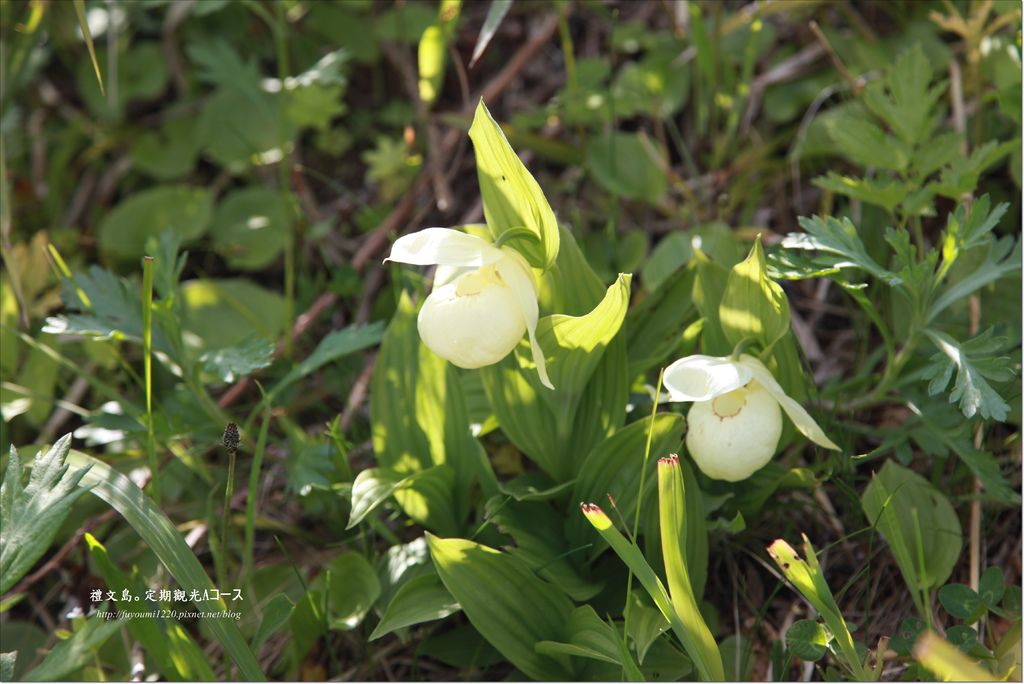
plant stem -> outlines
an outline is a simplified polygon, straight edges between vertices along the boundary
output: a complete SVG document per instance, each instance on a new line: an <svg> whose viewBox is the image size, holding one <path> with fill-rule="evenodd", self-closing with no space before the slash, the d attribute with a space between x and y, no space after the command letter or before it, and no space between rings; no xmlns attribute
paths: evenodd
<svg viewBox="0 0 1024 684"><path fill-rule="evenodd" d="M243 576L253 569L254 532L256 511L256 500L259 484L259 477L267 439L271 409L271 405L268 399L264 399L264 412L250 470L249 485L247 494L245 528L245 535L242 572Z"/></svg>
<svg viewBox="0 0 1024 684"><path fill-rule="evenodd" d="M153 270L154 258L146 255L143 259L143 283L142 306L144 361L144 378L146 403L147 443L146 449L149 467L151 474L151 489L154 500L159 507L161 499L161 492L159 474L159 466L156 453L152 406L152 317L153 285L154 275Z"/></svg>

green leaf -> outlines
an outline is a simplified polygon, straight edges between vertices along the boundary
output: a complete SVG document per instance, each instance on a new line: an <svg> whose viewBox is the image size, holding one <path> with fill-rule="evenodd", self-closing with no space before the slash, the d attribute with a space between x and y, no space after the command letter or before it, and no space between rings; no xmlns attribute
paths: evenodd
<svg viewBox="0 0 1024 684"><path fill-rule="evenodd" d="M194 167L198 154L198 145L196 139L196 117L170 119L158 130L148 130L140 135L130 150L131 159L138 169L160 181L176 180L189 174Z"/></svg>
<svg viewBox="0 0 1024 684"><path fill-rule="evenodd" d="M354 527L388 498L394 496L408 516L430 528L450 530L457 527L452 508L452 491L453 475L450 467L440 464L405 476L388 468L370 468L359 472L352 486L352 505L347 529Z"/></svg>
<svg viewBox="0 0 1024 684"><path fill-rule="evenodd" d="M293 612L295 605L289 597L283 594L277 594L270 599L263 609L263 615L256 633L251 644L253 651L258 653L268 638L286 626Z"/></svg>
<svg viewBox="0 0 1024 684"><path fill-rule="evenodd" d="M991 242L985 261L968 275L959 281L951 282L938 294L928 311L928 322L932 321L943 311L951 305L966 298L970 294L1012 273L1021 270L1021 243L1008 235Z"/></svg>
<svg viewBox="0 0 1024 684"><path fill-rule="evenodd" d="M183 590L203 592L216 589L193 552L171 522L153 502L127 477L104 463L79 452L71 451L67 461L83 473L79 486L85 488L119 512L154 552ZM216 617L203 617L202 621L238 666L241 677L253 681L265 681L264 675L234 622ZM227 609L222 599L195 601L197 609L209 613L221 613Z"/></svg>
<svg viewBox="0 0 1024 684"><path fill-rule="evenodd" d="M874 167L896 171L903 171L909 163L909 153L906 147L895 137L887 134L872 121L845 114L822 121L838 152L848 160L863 167Z"/></svg>
<svg viewBox="0 0 1024 684"><path fill-rule="evenodd" d="M207 189L182 186L162 186L137 193L121 202L101 220L98 229L98 239L100 250L111 258L126 260L143 257L147 238L158 237L166 230L174 231L184 243L204 235L211 221L212 205L212 195Z"/></svg>
<svg viewBox="0 0 1024 684"><path fill-rule="evenodd" d="M288 143L295 135L295 124L281 112L286 103L280 93L272 94L259 90L248 94L233 88L222 88L207 99L199 118L197 135L201 148L206 156L232 173L241 174L253 166L264 165L279 162L283 153L282 146Z"/></svg>
<svg viewBox="0 0 1024 684"><path fill-rule="evenodd" d="M1019 140L1011 140L1000 143L993 140L985 143L975 148L969 157L951 166L944 168L938 182L933 185L934 191L938 194L958 202L963 195L973 193L978 185L981 174L989 167L1008 155L1017 152L1019 148Z"/></svg>
<svg viewBox="0 0 1024 684"><path fill-rule="evenodd" d="M619 274L617 281L608 288L604 298L591 312L583 316L573 316L557 314L541 318L537 327L537 340L545 352L549 375L556 388L554 393L544 393L544 397L552 396L549 404L558 416L560 408L568 398L564 395L577 394L583 390L600 360L604 350L619 331L628 309L630 290L631 274Z"/></svg>
<svg viewBox="0 0 1024 684"><path fill-rule="evenodd" d="M33 565L45 553L76 499L88 488L77 488L85 475L85 471L70 468L65 462L70 449L71 435L65 435L44 453L37 454L27 486L22 486L22 471L19 456L12 444L0 491L0 515L4 522L0 529L0 594L7 592Z"/></svg>
<svg viewBox="0 0 1024 684"><path fill-rule="evenodd" d="M537 652L555 657L565 655L594 659L622 667L625 671L627 681L644 681L639 669L628 652L624 650L616 629L602 620L590 605L584 605L577 608L571 613L566 629L568 637L568 642L542 641L537 643L536 648Z"/></svg>
<svg viewBox="0 0 1024 684"><path fill-rule="evenodd" d="M816 621L809 619L802 619L793 623L785 634L786 646L795 656L805 661L819 661L825 654L827 649L828 637L824 627Z"/></svg>
<svg viewBox="0 0 1024 684"><path fill-rule="evenodd" d="M604 586L604 582L583 578L570 559L582 555L583 549L576 549L567 552L569 545L564 536L563 527L564 515L544 502L507 501L506 497L500 496L488 501L486 518L515 539L516 545L510 552L525 561L539 576L555 585L576 601L581 602L594 597Z"/></svg>
<svg viewBox="0 0 1024 684"><path fill-rule="evenodd" d="M625 325L627 350L629 355L629 377L634 377L668 360L673 353L677 352L683 341L683 331L696 320L698 314L691 295L697 270L691 267L678 269L664 280L627 314Z"/></svg>
<svg viewBox="0 0 1024 684"><path fill-rule="evenodd" d="M919 611L924 613L919 592L940 587L949 577L960 554L963 539L959 519L947 498L924 478L892 461L887 461L861 495L861 504L869 524L876 527L887 541Z"/></svg>
<svg viewBox="0 0 1024 684"><path fill-rule="evenodd" d="M658 459L658 496L662 554L672 603L685 630L680 636L687 653L696 665L704 680L723 678L722 658L715 640L701 614L690 580L686 555L686 539L689 533L688 524L688 508L683 477L677 456Z"/></svg>
<svg viewBox="0 0 1024 684"><path fill-rule="evenodd" d="M862 269L877 278L890 285L897 285L901 282L897 275L883 268L870 257L854 226L850 220L844 217L842 221L830 216L823 218L816 216L810 218L801 216L798 220L806 234L791 233L782 242L783 247L789 249L814 250L822 252L830 256L830 265L837 268L853 267Z"/></svg>
<svg viewBox="0 0 1024 684"><path fill-rule="evenodd" d="M211 669L203 652L176 620L159 617L136 617L126 621L126 626L133 637L139 641L146 650L148 657L165 676L174 681L214 681L216 677ZM90 552L108 588L118 594L126 590L131 596L144 597L144 606L134 606L139 611L151 611L158 613L161 607L157 602L145 600L147 585L137 576L128 578L114 565L103 545L87 532L84 536Z"/></svg>
<svg viewBox="0 0 1024 684"><path fill-rule="evenodd" d="M693 300L703 319L703 326L701 332L701 349L704 354L726 356L733 350L734 345L730 345L724 334L719 318L720 304L726 288L729 272L719 264L710 260L699 249L694 252L697 271L693 292Z"/></svg>
<svg viewBox="0 0 1024 684"><path fill-rule="evenodd" d="M289 371L271 390L270 394L275 395L294 382L309 375L324 366L344 356L373 346L381 340L383 333L383 322L375 322L368 325L354 325L338 330L333 331L323 338L311 354Z"/></svg>
<svg viewBox="0 0 1024 684"><path fill-rule="evenodd" d="M687 648L688 653L698 667L702 679L706 681L720 681L725 679L723 666L719 655L717 661L708 653L691 651L691 633L688 626L679 615L663 585L635 543L630 543L613 525L611 521L598 505L580 503L584 516L636 577L669 622L674 633ZM703 620L699 614L686 616L687 621ZM718 655L716 646L714 655Z"/></svg>
<svg viewBox="0 0 1024 684"><path fill-rule="evenodd" d="M486 17L477 38L469 64L471 69L486 49L512 5L513 0L491 0Z"/></svg>
<svg viewBox="0 0 1024 684"><path fill-rule="evenodd" d="M734 266L729 275L719 307L718 316L721 327L727 341L735 346L745 339L754 339L765 349L769 349L789 330L790 320L788 299L780 286L767 276L764 253L759 236L746 260Z"/></svg>
<svg viewBox="0 0 1024 684"><path fill-rule="evenodd" d="M1015 375L1008 357L996 355L1007 346L1007 338L992 336L995 329L991 328L962 344L943 333L928 328L925 332L939 350L931 359L931 364L924 370L925 376L931 380L928 387L929 394L933 396L944 391L956 371L955 382L949 398L950 403L957 403L965 417L970 418L979 413L984 419L1006 420L1010 407L987 381L1002 382L1010 379Z"/></svg>
<svg viewBox="0 0 1024 684"><path fill-rule="evenodd" d="M656 204L667 193L668 179L665 171L666 163L663 156L649 139L638 134L614 131L607 134L590 138L587 144L585 165L587 170L604 189L618 196Z"/></svg>
<svg viewBox="0 0 1024 684"><path fill-rule="evenodd" d="M14 680L14 673L16 661L18 653L17 651L0 653L0 681L9 682Z"/></svg>
<svg viewBox="0 0 1024 684"><path fill-rule="evenodd" d="M39 665L24 676L24 681L39 681L50 682L62 680L93 660L101 646L125 625L126 619L109 620L99 615L95 615L90 618L68 638L57 643ZM103 603L99 610L105 612L109 604Z"/></svg>
<svg viewBox="0 0 1024 684"><path fill-rule="evenodd" d="M927 628L924 621L918 618L906 618L901 623L898 632L892 638L890 645L896 653L902 656L909 656L914 644L923 631Z"/></svg>
<svg viewBox="0 0 1024 684"><path fill-rule="evenodd" d="M909 145L921 144L930 140L938 122L933 109L947 90L944 83L929 89L932 76L931 63L918 42L910 48L904 50L883 79L869 83L863 94L863 99L868 108L894 130L900 139Z"/></svg>
<svg viewBox="0 0 1024 684"><path fill-rule="evenodd" d="M670 628L670 624L660 611L643 600L641 592L634 591L632 595L632 602L629 609L628 634L633 642L639 663L643 665L648 651L655 640Z"/></svg>
<svg viewBox="0 0 1024 684"><path fill-rule="evenodd" d="M368 638L370 642L399 629L425 622L442 619L460 610L460 606L444 586L435 572L416 577L403 584L385 610L379 623Z"/></svg>
<svg viewBox="0 0 1024 684"><path fill-rule="evenodd" d="M946 611L952 616L968 622L974 622L985 612L986 604L974 590L964 584L949 584L940 588L938 594L939 599Z"/></svg>
<svg viewBox="0 0 1024 684"><path fill-rule="evenodd" d="M892 179L857 178L841 175L831 171L827 175L818 177L813 180L813 184L820 188L858 200L882 207L891 213L907 196L913 188L909 184Z"/></svg>
<svg viewBox="0 0 1024 684"><path fill-rule="evenodd" d="M999 566L991 566L980 576L978 593L985 605L990 607L997 606L1005 593L1004 578L1004 574L1002 570Z"/></svg>
<svg viewBox="0 0 1024 684"><path fill-rule="evenodd" d="M238 378L246 376L261 368L271 365L275 345L269 340L254 336L250 336L235 346L206 352L200 356L199 360L206 372L212 373L225 383L233 382Z"/></svg>
<svg viewBox="0 0 1024 684"><path fill-rule="evenodd" d="M355 628L361 623L380 594L381 588L376 572L363 555L350 550L333 558L324 570L325 575L329 573L328 591L329 603L327 614L330 628L338 630L350 630Z"/></svg>
<svg viewBox="0 0 1024 684"><path fill-rule="evenodd" d="M481 194L486 222L494 240L510 229L524 227L535 233L540 243L534 247L528 242L521 242L523 255L534 267L546 269L555 261L559 250L559 229L555 216L540 187L510 146L505 136L481 100L477 108L469 134L474 146Z"/></svg>
<svg viewBox="0 0 1024 684"><path fill-rule="evenodd" d="M245 279L197 279L182 283L179 291L182 305L182 327L199 338L201 349L216 349L234 346L249 336L254 335L276 341L291 322L286 320L286 310L284 298L279 294Z"/></svg>
<svg viewBox="0 0 1024 684"><path fill-rule="evenodd" d="M289 220L287 206L280 193L269 191L260 187L248 187L231 192L219 202L213 215L210 233L215 249L225 257L230 268L238 270L257 271L269 265L283 250L289 238Z"/></svg>
<svg viewBox="0 0 1024 684"><path fill-rule="evenodd" d="M645 447L652 422L647 418L641 418L614 433L589 453L581 465L571 501L604 501L609 494L613 497L620 512L628 521L633 519L637 500ZM677 451L681 443L685 421L681 415L661 412L654 418L650 455L647 466L646 489L638 495L653 508L653 496L656 485L656 467L657 457ZM596 541L585 519L572 515L567 522L567 535L573 548ZM589 552L589 557L594 558L604 550L602 545L594 545Z"/></svg>
<svg viewBox="0 0 1024 684"><path fill-rule="evenodd" d="M462 607L471 624L518 669L532 679L569 681L573 678L571 670L560 660L538 653L534 648L540 641L562 641L573 607L571 600L552 585L537 577L525 563L515 557L463 539L443 539L427 534L430 551L441 580Z"/></svg>

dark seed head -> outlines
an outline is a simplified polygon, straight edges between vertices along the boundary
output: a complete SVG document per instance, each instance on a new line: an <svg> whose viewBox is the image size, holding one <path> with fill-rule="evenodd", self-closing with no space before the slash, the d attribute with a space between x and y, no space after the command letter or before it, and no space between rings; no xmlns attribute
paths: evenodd
<svg viewBox="0 0 1024 684"><path fill-rule="evenodd" d="M225 428L222 439L223 444L227 449L232 451L237 449L240 443L240 435L237 425L233 422L229 422Z"/></svg>

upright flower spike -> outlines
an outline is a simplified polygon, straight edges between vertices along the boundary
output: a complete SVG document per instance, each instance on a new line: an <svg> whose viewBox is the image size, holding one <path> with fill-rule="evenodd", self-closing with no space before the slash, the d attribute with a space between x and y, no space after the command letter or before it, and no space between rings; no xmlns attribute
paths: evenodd
<svg viewBox="0 0 1024 684"><path fill-rule="evenodd" d="M550 389L554 388L548 376L543 352L535 338L539 312L535 280L531 269L523 257L509 246L498 247L481 238L454 229L428 228L400 238L394 244L387 260L416 265L438 265L433 289L420 310L417 322L418 331L425 345L438 355L459 367L473 369L499 362L516 347L524 333L528 334L533 358L542 384Z"/></svg>
<svg viewBox="0 0 1024 684"><path fill-rule="evenodd" d="M747 478L767 463L775 453L782 430L782 410L786 413L799 431L812 441L826 448L838 450L838 446L830 440L803 407L787 395L764 364L755 357L744 354L738 358L692 355L678 360L669 366L664 373L664 385L669 391L671 400L695 402L689 413L686 441L687 447L699 468L710 478L736 482Z"/></svg>

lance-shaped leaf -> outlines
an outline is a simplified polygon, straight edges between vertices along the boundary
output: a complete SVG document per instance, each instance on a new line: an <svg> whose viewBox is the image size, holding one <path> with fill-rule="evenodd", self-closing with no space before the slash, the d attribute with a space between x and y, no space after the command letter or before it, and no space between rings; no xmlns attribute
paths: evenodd
<svg viewBox="0 0 1024 684"><path fill-rule="evenodd" d="M401 628L443 618L460 610L460 606L441 582L437 574L432 572L412 579L403 584L388 605L379 623L370 636L370 642Z"/></svg>
<svg viewBox="0 0 1024 684"><path fill-rule="evenodd" d="M672 602L685 628L682 640L687 652L706 680L710 674L720 678L723 666L719 649L701 614L694 594L684 553L686 546L687 528L684 483L678 457L674 455L658 460L659 517L661 530L662 553Z"/></svg>
<svg viewBox="0 0 1024 684"><path fill-rule="evenodd" d="M708 681L720 681L726 679L720 657L716 665L713 658L697 658L689 650L688 644L691 640L688 626L681 618L664 586L637 546L626 539L614 526L612 522L600 507L595 504L580 503L580 508L588 522L593 526L637 578L669 623L674 633L684 645L697 666L702 680Z"/></svg>
<svg viewBox="0 0 1024 684"><path fill-rule="evenodd" d="M555 216L539 185L523 164L481 100L477 108L469 134L474 146L485 218L494 240L510 229L526 228L535 236L536 240L515 238L507 243L523 254L532 266L546 270L555 260L559 249L559 230Z"/></svg>
<svg viewBox="0 0 1024 684"><path fill-rule="evenodd" d="M790 323L788 299L780 286L768 277L764 252L758 237L747 259L733 267L729 275L718 313L722 330L730 344L736 345L746 338L755 340L764 348L769 348L788 331Z"/></svg>
<svg viewBox="0 0 1024 684"><path fill-rule="evenodd" d="M645 681L643 676L614 626L603 622L591 605L584 605L575 609L571 615L567 626L568 642L543 641L536 644L536 650L541 653L553 656L566 655L592 659L622 667L627 681Z"/></svg>
<svg viewBox="0 0 1024 684"><path fill-rule="evenodd" d="M801 559L790 545L782 539L776 539L768 549L768 553L780 568L785 576L805 599L810 602L819 613L832 633L838 648L838 655L857 681L866 681L868 677L865 669L857 653L852 637L839 608L825 579L813 548L808 538L804 535L804 547L807 560Z"/></svg>

